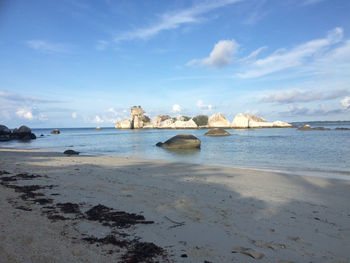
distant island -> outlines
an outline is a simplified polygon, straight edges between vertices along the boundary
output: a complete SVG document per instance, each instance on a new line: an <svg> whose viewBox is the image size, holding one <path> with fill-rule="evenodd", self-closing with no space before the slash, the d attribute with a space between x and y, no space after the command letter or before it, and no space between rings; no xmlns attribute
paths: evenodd
<svg viewBox="0 0 350 263"><path fill-rule="evenodd" d="M210 128L232 128L236 129L259 128L290 128L294 125L281 121L269 122L263 118L250 114L238 113L235 117L232 122L226 119L222 113L217 113L209 117L205 115L199 115L193 118L185 116L176 117L172 117L168 115L159 115L153 120L147 116L141 106L134 106L130 108L130 118L122 120L116 123L115 128L118 129L187 129Z"/></svg>

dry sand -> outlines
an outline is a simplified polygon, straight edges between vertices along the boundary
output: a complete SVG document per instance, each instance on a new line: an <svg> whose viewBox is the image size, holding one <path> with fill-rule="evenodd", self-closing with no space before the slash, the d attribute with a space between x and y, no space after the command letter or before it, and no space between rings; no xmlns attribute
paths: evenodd
<svg viewBox="0 0 350 263"><path fill-rule="evenodd" d="M105 156L65 156L59 153L20 150L0 149L0 262L143 262L140 257L144 252L146 262L346 262L350 262L350 181L311 177L255 170L219 167ZM89 220L86 212L98 204L144 217L146 221L154 221L154 224L145 224L143 219L128 225L114 225L106 218L99 221ZM77 206L80 213L63 213L56 204L69 202ZM38 185L47 187L34 191L24 193L22 185ZM112 237L113 244L104 244L107 236ZM45 195L30 196L38 192ZM31 179L30 175L41 175ZM90 238L88 242L82 238Z"/></svg>

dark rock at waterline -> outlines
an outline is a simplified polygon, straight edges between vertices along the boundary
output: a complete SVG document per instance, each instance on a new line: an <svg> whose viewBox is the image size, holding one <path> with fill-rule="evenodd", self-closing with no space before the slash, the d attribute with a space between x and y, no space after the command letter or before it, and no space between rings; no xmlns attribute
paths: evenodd
<svg viewBox="0 0 350 263"><path fill-rule="evenodd" d="M55 129L49 133L53 134L60 134L60 131L58 129Z"/></svg>
<svg viewBox="0 0 350 263"><path fill-rule="evenodd" d="M11 131L8 127L4 125L0 125L0 141L9 141L11 138Z"/></svg>
<svg viewBox="0 0 350 263"><path fill-rule="evenodd" d="M156 146L161 147L168 149L187 149L200 148L201 141L196 137L190 134L181 134L173 137L163 143L159 142L156 145Z"/></svg>
<svg viewBox="0 0 350 263"><path fill-rule="evenodd" d="M320 127L311 128L311 126L309 125L305 125L303 126L298 128L298 130L330 130L330 128Z"/></svg>
<svg viewBox="0 0 350 263"><path fill-rule="evenodd" d="M64 150L64 154L71 155L77 155L81 152L78 152L70 149L65 151Z"/></svg>
<svg viewBox="0 0 350 263"><path fill-rule="evenodd" d="M227 136L232 135L224 129L222 128L215 128L211 129L203 135L212 136Z"/></svg>
<svg viewBox="0 0 350 263"><path fill-rule="evenodd" d="M350 128L338 127L334 130L350 130Z"/></svg>
<svg viewBox="0 0 350 263"><path fill-rule="evenodd" d="M33 139L36 139L36 135L32 133L30 128L26 126L22 125L24 126L20 126L17 130L17 128L14 129L10 136L11 139L16 139L25 141Z"/></svg>

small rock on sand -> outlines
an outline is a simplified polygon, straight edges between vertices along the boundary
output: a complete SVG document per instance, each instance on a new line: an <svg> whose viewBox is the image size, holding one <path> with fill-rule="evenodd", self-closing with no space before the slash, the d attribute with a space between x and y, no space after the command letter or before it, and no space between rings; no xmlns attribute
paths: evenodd
<svg viewBox="0 0 350 263"><path fill-rule="evenodd" d="M64 150L64 154L71 155L77 155L81 152L78 152L70 149L65 151Z"/></svg>

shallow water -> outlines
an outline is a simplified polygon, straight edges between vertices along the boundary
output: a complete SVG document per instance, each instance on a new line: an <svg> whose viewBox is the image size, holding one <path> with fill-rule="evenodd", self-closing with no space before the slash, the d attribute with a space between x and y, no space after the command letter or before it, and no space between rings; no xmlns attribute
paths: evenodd
<svg viewBox="0 0 350 263"><path fill-rule="evenodd" d="M73 149L89 155L113 155L134 157L150 159L162 159L167 161L186 162L200 164L240 167L259 168L305 173L313 173L320 176L333 177L350 177L350 130L334 130L335 127L350 127L350 123L334 123L326 125L324 123L320 125L313 123L312 126L321 126L333 128L329 131L300 131L294 128L280 129L227 129L233 135L222 137L214 137L204 136L205 130L117 130L113 128L104 128L100 131L93 128L60 128L61 134L57 135L50 135L51 129L32 129L38 138L29 142L22 142L14 141L2 143L4 147L31 149L44 149L61 152L67 149ZM154 146L159 141L163 142L171 137L182 133L190 133L202 140L201 149L193 151L170 151ZM41 133L45 136L40 137Z"/></svg>

